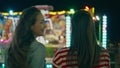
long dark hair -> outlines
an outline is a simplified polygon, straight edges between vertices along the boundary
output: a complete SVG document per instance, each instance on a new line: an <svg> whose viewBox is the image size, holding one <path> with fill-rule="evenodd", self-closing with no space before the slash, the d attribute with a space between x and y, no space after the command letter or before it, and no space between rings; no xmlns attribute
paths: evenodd
<svg viewBox="0 0 120 68"><path fill-rule="evenodd" d="M71 42L70 46L71 44L68 54L68 59L67 57L68 61L70 58L71 60L74 55L75 57L74 53L75 55L77 51L77 58L76 56L77 63L79 68L91 68L95 63L96 65L96 61L95 59L97 52L99 53L97 50L96 52L96 47L99 51L100 49L97 45L97 40L96 38L94 25L91 15L90 16L89 12L83 10L79 10L81 11L78 11L73 15L71 23L71 30L72 28L71 35Z"/></svg>
<svg viewBox="0 0 120 68"><path fill-rule="evenodd" d="M7 68L29 68L29 64L27 62L27 54L30 48L30 44L31 44L34 39L35 41L35 38L31 29L31 26L35 24L36 20L38 14L41 14L41 12L39 11L40 10L34 7L30 7L30 8L25 9L20 17L20 18L17 25L14 33L13 38L10 44L10 46L7 52L6 65Z"/></svg>

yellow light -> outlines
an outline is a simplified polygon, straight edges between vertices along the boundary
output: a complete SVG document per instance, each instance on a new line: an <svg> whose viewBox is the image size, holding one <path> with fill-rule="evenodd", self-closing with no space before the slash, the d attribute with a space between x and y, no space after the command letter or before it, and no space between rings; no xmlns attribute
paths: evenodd
<svg viewBox="0 0 120 68"><path fill-rule="evenodd" d="M49 12L49 14L54 15L58 14L55 12Z"/></svg>
<svg viewBox="0 0 120 68"><path fill-rule="evenodd" d="M2 15L7 16L8 14L9 13L3 12Z"/></svg>
<svg viewBox="0 0 120 68"><path fill-rule="evenodd" d="M60 12L56 12L61 15L61 14L65 14L65 11L58 11Z"/></svg>
<svg viewBox="0 0 120 68"><path fill-rule="evenodd" d="M58 14L62 14L62 12L58 12Z"/></svg>
<svg viewBox="0 0 120 68"><path fill-rule="evenodd" d="M95 11L95 8L93 6L92 9L91 8L93 15Z"/></svg>
<svg viewBox="0 0 120 68"><path fill-rule="evenodd" d="M21 12L14 12L13 15L21 15L23 13ZM5 16L9 15L9 13L7 12L2 12L2 15Z"/></svg>
<svg viewBox="0 0 120 68"><path fill-rule="evenodd" d="M67 11L63 10L62 12L65 13Z"/></svg>
<svg viewBox="0 0 120 68"><path fill-rule="evenodd" d="M13 15L17 15L18 13L19 12L14 12Z"/></svg>
<svg viewBox="0 0 120 68"><path fill-rule="evenodd" d="M69 14L73 14L73 12L69 11L66 12Z"/></svg>
<svg viewBox="0 0 120 68"><path fill-rule="evenodd" d="M23 12L19 12L19 15L23 14L21 13Z"/></svg>

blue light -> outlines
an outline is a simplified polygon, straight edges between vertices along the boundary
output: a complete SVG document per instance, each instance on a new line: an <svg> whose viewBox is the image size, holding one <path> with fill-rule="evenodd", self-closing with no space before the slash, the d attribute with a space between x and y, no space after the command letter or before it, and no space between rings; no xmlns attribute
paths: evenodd
<svg viewBox="0 0 120 68"><path fill-rule="evenodd" d="M13 15L13 10L10 10L9 13L11 15Z"/></svg>
<svg viewBox="0 0 120 68"><path fill-rule="evenodd" d="M102 28L102 45L105 49L107 45L107 29L106 31L107 23L107 16L104 15L103 17Z"/></svg>
<svg viewBox="0 0 120 68"><path fill-rule="evenodd" d="M69 47L70 45L70 39L71 37L70 38L71 30L70 32L71 22L71 17L70 16L66 16L66 47Z"/></svg>
<svg viewBox="0 0 120 68"><path fill-rule="evenodd" d="M74 9L70 9L70 13L71 11L73 15L75 12L75 10Z"/></svg>
<svg viewBox="0 0 120 68"><path fill-rule="evenodd" d="M52 64L48 64L47 63L46 68L52 68Z"/></svg>
<svg viewBox="0 0 120 68"><path fill-rule="evenodd" d="M6 67L4 66L6 65L2 64L2 68Z"/></svg>

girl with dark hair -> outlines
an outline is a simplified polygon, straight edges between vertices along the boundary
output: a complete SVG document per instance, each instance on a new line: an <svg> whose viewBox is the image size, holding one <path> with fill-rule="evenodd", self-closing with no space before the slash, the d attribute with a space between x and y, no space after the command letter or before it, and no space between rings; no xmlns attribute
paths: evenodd
<svg viewBox="0 0 120 68"><path fill-rule="evenodd" d="M20 17L20 18L16 27L15 30L12 40L9 47L7 51L6 58L6 63L5 63L7 68L45 68L45 62L46 50L43 44L42 44L37 41L36 42L36 37L39 36L43 36L44 32L44 19L42 13L41 14L40 10L35 7L31 7L26 9L25 9Z"/></svg>
<svg viewBox="0 0 120 68"><path fill-rule="evenodd" d="M73 15L71 23L71 43L69 49L68 47L59 49L55 55L55 57L53 59L53 68L110 68L110 60L109 55L107 51L108 50L106 50L98 45L97 42L95 34L95 30L93 21L91 16L88 11L83 10L81 10L77 12Z"/></svg>

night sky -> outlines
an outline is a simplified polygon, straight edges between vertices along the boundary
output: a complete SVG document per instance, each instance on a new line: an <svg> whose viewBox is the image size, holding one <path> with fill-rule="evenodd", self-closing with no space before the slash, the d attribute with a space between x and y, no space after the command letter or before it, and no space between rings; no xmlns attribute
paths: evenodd
<svg viewBox="0 0 120 68"><path fill-rule="evenodd" d="M38 5L52 5L54 7L54 11L65 10L69 10L70 8L74 8L76 10L83 8L86 4L87 5L91 7L95 7L95 13L102 14L106 14L108 17L108 37L111 41L115 41L120 42L120 22L119 20L120 16L119 18L120 14L120 9L119 4L120 4L119 0L1 0L0 3L0 12L4 12L3 11L7 12L11 9L15 11L21 11L26 8L31 6Z"/></svg>

